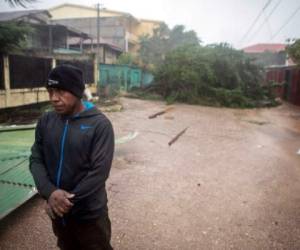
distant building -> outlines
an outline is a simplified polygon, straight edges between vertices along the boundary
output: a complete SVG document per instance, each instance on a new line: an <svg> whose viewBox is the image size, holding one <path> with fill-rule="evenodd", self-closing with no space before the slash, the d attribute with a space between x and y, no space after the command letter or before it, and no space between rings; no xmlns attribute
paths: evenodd
<svg viewBox="0 0 300 250"><path fill-rule="evenodd" d="M33 32L27 36L27 42L25 50L34 54L72 54L95 53L98 51L92 48L97 48L97 41L86 33L71 26L55 23L51 19L51 14L46 10L28 10L26 11L4 12L0 13L0 22L20 22L29 24L33 28ZM99 49L100 53L99 57L101 62L115 63L118 57L121 53L122 49L110 43L102 38L100 40ZM91 46L87 45L91 43Z"/></svg>
<svg viewBox="0 0 300 250"><path fill-rule="evenodd" d="M26 51L51 53L56 50L69 49L68 39L73 38L77 38L82 40L90 38L86 33L77 30L73 28L58 24L52 24L50 20L51 16L47 10L28 10L26 11L4 12L0 13L0 22L4 23L7 22L15 22L20 23L20 22L28 24L29 26L33 28L33 32L27 35Z"/></svg>
<svg viewBox="0 0 300 250"><path fill-rule="evenodd" d="M116 63L118 56L122 53L122 49L112 44L101 38L100 37L99 44L99 53L100 63L108 64L112 64ZM76 38L69 40L69 45L71 49L76 50L82 50L87 53L98 53L97 40L96 38L88 39L84 40L81 44L80 39Z"/></svg>
<svg viewBox="0 0 300 250"><path fill-rule="evenodd" d="M0 15L0 22L15 21L17 22L20 21L33 24L48 24L51 17L50 13L46 10L27 10L23 11L19 11L5 12L1 12Z"/></svg>
<svg viewBox="0 0 300 250"><path fill-rule="evenodd" d="M243 48L242 50L248 55L252 58L254 59L255 63L262 65L266 67L271 66L283 66L294 65L293 61L290 59L288 57L286 50L285 50L287 45L285 44L270 44L266 43L264 44L257 44Z"/></svg>
<svg viewBox="0 0 300 250"><path fill-rule="evenodd" d="M160 21L142 19L138 19L128 13L105 9L100 9L100 27L99 31L101 37L109 43L114 45L122 49L122 51L136 53L139 48L139 36L144 35L153 35L153 30L159 27L162 22ZM90 7L72 4L63 4L49 9L53 22L64 25L73 27L96 38L97 36L97 11L96 7Z"/></svg>

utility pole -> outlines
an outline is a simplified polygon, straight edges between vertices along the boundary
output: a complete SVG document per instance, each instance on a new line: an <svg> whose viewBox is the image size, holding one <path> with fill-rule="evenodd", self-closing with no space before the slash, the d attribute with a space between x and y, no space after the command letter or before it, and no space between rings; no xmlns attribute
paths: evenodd
<svg viewBox="0 0 300 250"><path fill-rule="evenodd" d="M95 80L96 80L97 92L99 99L100 97L100 5L98 2L96 6L97 8L97 43L96 60L96 66L95 70L96 72L96 76L97 76Z"/></svg>
<svg viewBox="0 0 300 250"><path fill-rule="evenodd" d="M99 61L100 64L100 5L98 2L97 7L97 57Z"/></svg>

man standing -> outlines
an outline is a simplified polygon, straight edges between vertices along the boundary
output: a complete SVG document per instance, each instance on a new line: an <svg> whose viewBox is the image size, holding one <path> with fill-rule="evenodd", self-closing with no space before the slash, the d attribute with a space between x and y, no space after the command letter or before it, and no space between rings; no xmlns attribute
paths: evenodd
<svg viewBox="0 0 300 250"><path fill-rule="evenodd" d="M62 249L82 249L86 250L93 249L102 250L112 249L110 244L111 228L107 205L107 196L105 186L105 182L109 175L114 151L114 135L112 126L109 120L91 103L81 101L84 90L83 75L81 69L68 65L61 65L52 70L49 75L47 85L50 101L55 111L44 114L39 120L36 129L35 140L30 158L30 169L39 192L47 202L47 212L51 216L53 230L58 239L57 244Z"/></svg>

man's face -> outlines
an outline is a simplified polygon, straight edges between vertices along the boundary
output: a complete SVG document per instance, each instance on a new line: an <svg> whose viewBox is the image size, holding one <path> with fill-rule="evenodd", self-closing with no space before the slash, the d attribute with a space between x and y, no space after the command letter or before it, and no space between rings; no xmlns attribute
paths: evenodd
<svg viewBox="0 0 300 250"><path fill-rule="evenodd" d="M73 114L76 106L78 102L78 98L71 93L67 91L61 89L53 88L48 88L49 98L53 107L58 114L65 115L69 115Z"/></svg>

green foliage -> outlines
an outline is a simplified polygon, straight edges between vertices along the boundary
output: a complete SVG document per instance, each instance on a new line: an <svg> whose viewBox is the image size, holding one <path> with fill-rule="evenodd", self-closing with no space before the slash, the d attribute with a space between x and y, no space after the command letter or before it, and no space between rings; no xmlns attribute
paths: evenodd
<svg viewBox="0 0 300 250"><path fill-rule="evenodd" d="M165 58L166 54L176 48L185 45L199 45L199 40L195 31L185 31L185 27L181 25L178 25L171 29L165 24L163 22L158 28L154 30L153 36L145 35L140 37L140 47L139 54L142 61L144 65L157 65L161 63Z"/></svg>
<svg viewBox="0 0 300 250"><path fill-rule="evenodd" d="M300 39L296 39L298 40L294 40L293 44L292 44L287 47L287 51L289 55L292 59L292 60L298 64L300 64Z"/></svg>
<svg viewBox="0 0 300 250"><path fill-rule="evenodd" d="M133 66L135 65L139 65L139 62L137 57L129 53L125 53L125 52L123 53L119 56L117 61L116 64L125 65Z"/></svg>
<svg viewBox="0 0 300 250"><path fill-rule="evenodd" d="M26 42L26 38L28 34L32 32L32 30L29 26L25 24L12 22L7 22L9 23L0 23L0 53L4 53L13 52L19 50L25 46Z"/></svg>
<svg viewBox="0 0 300 250"><path fill-rule="evenodd" d="M152 91L159 94L164 97L167 102L171 103L176 101L194 104L201 104L218 106L237 107L251 107L258 106L262 103L272 99L271 92L262 87L263 79L263 69L254 64L240 51L235 50L226 44L220 44L218 45L211 45L203 47L198 45L186 45L178 48L168 53L164 61L159 66L155 72L155 83L150 87Z"/></svg>
<svg viewBox="0 0 300 250"><path fill-rule="evenodd" d="M109 85L103 86L99 86L99 93L100 101L110 99L112 99L116 97L120 94L120 85L118 84L111 84Z"/></svg>

